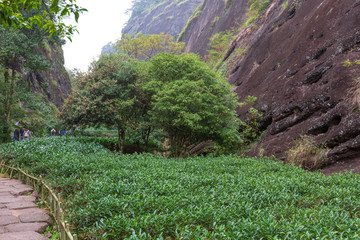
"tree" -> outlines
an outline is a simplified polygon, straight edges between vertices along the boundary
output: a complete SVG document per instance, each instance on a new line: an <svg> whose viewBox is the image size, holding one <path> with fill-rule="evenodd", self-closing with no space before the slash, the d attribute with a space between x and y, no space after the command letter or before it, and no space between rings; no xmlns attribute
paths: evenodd
<svg viewBox="0 0 360 240"><path fill-rule="evenodd" d="M3 79L5 90L2 94L4 96L1 100L3 105L1 120L9 124L11 119L11 110L13 102L13 96L15 92L15 86L17 74L25 70L35 72L44 70L50 66L43 56L36 51L39 46L39 41L41 44L44 36L35 30L22 30L6 28L0 26L0 61L1 71L3 75ZM4 128L2 134L6 135L5 129Z"/></svg>
<svg viewBox="0 0 360 240"><path fill-rule="evenodd" d="M65 103L62 114L62 118L67 124L72 125L78 124L85 125L94 125L105 124L109 126L115 126L118 130L118 135L119 139L118 144L120 150L123 150L126 131L136 123L136 119L141 109L139 103L138 91L141 89L136 84L138 77L137 66L137 62L119 54L109 54L100 56L99 61L93 62L89 72L82 75L79 83L78 92L74 92Z"/></svg>
<svg viewBox="0 0 360 240"><path fill-rule="evenodd" d="M231 143L239 141L239 136L237 130L238 126L235 110L238 104L234 93L231 93L229 84L222 78L207 67L205 63L200 60L200 57L194 54L183 54L178 56L167 53L161 53L150 60L149 74L152 79L144 85L144 91L151 96L152 108L149 113L153 126L161 128L167 133L172 151L175 156L179 155L180 151L183 147L198 143L207 140L212 140L220 144Z"/></svg>
<svg viewBox="0 0 360 240"><path fill-rule="evenodd" d="M58 35L62 37L67 36L71 41L71 36L76 30L75 26L63 24L63 21L65 17L73 15L77 23L79 17L82 12L87 11L86 9L80 7L76 4L76 0L5 0L0 2L0 25L7 26L12 26L15 28L21 28L25 27L30 28L34 25L48 32L52 36ZM28 18L25 15L26 12L30 12L36 10L36 14Z"/></svg>
<svg viewBox="0 0 360 240"><path fill-rule="evenodd" d="M173 36L164 34L165 33L157 34L144 35L140 33L135 36L135 38L131 38L128 34L123 35L121 39L117 41L114 45L114 47L119 53L123 53L131 57L141 60L148 60L155 56L161 52L166 52L175 54L179 54L183 51L185 47L185 43L179 43L175 41Z"/></svg>

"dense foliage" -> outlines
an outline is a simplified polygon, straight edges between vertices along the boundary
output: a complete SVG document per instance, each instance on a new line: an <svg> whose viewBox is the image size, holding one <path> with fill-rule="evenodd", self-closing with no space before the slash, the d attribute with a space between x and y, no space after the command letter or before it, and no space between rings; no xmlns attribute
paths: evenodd
<svg viewBox="0 0 360 240"><path fill-rule="evenodd" d="M86 73L74 75L76 84L72 96L67 100L61 116L65 123L71 126L107 125L112 128L117 128L119 133L119 149L123 149L123 143L128 130L140 132L143 137L143 142L147 143L151 133L155 130L163 131L166 135L168 141L163 143L166 149L171 150L171 154L177 156L185 152L189 146L194 146L204 141L211 140L220 145L234 146L241 142L237 132L239 125L236 116L237 99L225 79L214 72L195 54L185 54L177 55L183 50L183 44L174 42L172 37L164 34L156 35L140 35L135 38L125 36L115 44L118 53L102 55L99 60L93 62L91 69Z"/></svg>
<svg viewBox="0 0 360 240"><path fill-rule="evenodd" d="M238 127L235 109L237 106L237 99L234 93L231 93L230 86L227 82L207 67L205 63L201 61L199 56L192 54L174 55L166 53L162 53L151 59L150 63L149 72L151 80L145 84L145 91L150 95L152 106L150 113L150 117L153 124L166 132L169 139L170 145L173 151L179 151L182 147L200 143L201 141L212 140L220 144L229 145L240 141L237 133Z"/></svg>
<svg viewBox="0 0 360 240"><path fill-rule="evenodd" d="M0 26L0 118L1 126L0 133L2 141L7 141L10 136L10 131L15 127L13 124L18 121L23 125L31 124L31 129L37 131L39 136L39 131L38 127L41 126L41 131L47 131L50 124L53 124L50 128L54 126L57 109L55 106L49 103L45 103L40 94L34 94L30 89L31 81L25 81L24 73L32 74L38 74L46 70L50 69L51 65L39 51L40 47L45 49L51 44L61 44L61 40L57 37L49 39L47 34L36 28L30 29L14 29ZM40 82L37 91L47 93L49 79Z"/></svg>
<svg viewBox="0 0 360 240"><path fill-rule="evenodd" d="M119 149L122 149L127 129L133 124L137 123L137 119L141 112L141 94L137 85L136 85L138 77L136 62L119 54L109 54L107 55L102 55L98 61L93 62L91 68L87 74L84 74L79 82L78 91L74 92L70 98L66 102L62 116L66 123L75 125L80 124L88 125L105 124L109 126L114 126L118 129L119 141Z"/></svg>
<svg viewBox="0 0 360 240"><path fill-rule="evenodd" d="M80 7L76 4L76 0L12 0L10 1L0 1L0 25L7 26L12 26L16 28L21 28L25 27L30 28L34 25L48 32L52 36L60 35L61 36L66 36L70 39L71 36L76 29L73 25L67 25L62 21L67 17L73 15L77 23L79 17L82 12L87 11L86 9ZM27 17L28 12L36 13L31 16Z"/></svg>
<svg viewBox="0 0 360 240"><path fill-rule="evenodd" d="M278 162L251 158L245 159L234 156L210 157L201 157L182 159L167 159L152 155L115 155L98 145L91 143L84 144L70 138L45 138L10 144L0 144L0 155L9 163L27 169L33 174L42 176L60 191L65 203L66 211L75 231L84 239L164 239L168 238L175 239L358 239L360 225L359 210L360 202L359 175L348 174L325 177L319 172L312 173L305 171L300 168L282 164Z"/></svg>
<svg viewBox="0 0 360 240"><path fill-rule="evenodd" d="M166 52L175 54L179 54L184 51L185 45L183 42L176 42L173 36L166 34L160 33L162 34L153 34L145 35L140 33L135 36L137 37L131 38L128 34L123 35L121 39L115 42L113 46L116 51L127 55L130 57L135 58L141 60L148 60L155 56L161 52Z"/></svg>

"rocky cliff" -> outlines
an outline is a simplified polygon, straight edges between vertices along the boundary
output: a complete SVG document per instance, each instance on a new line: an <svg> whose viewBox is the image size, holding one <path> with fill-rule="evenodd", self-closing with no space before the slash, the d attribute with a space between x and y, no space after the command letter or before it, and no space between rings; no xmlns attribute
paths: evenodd
<svg viewBox="0 0 360 240"><path fill-rule="evenodd" d="M130 36L134 36L138 33L149 34L158 34L163 33L171 35L177 38L180 33L186 24L189 18L193 11L199 4L203 0L168 0L162 2L156 6L148 8L138 16L132 16L122 31L123 34L129 34Z"/></svg>
<svg viewBox="0 0 360 240"><path fill-rule="evenodd" d="M278 0L272 2L267 9L256 22L240 32L232 44L224 59L229 68L227 77L242 101L247 96L256 96L258 100L255 107L263 112L262 128L267 130L258 147L263 149L266 155L275 155L282 158L285 151L294 144L294 140L303 135L309 135L314 137L318 145L322 145L329 149L327 156L331 163L358 157L360 152L360 120L358 95L360 87L359 82L360 71L359 65L343 66L347 60L354 61L360 58L360 1L346 0L312 0L290 1L288 6L284 9L284 1ZM239 118L246 118L246 109L238 109ZM235 53L238 48L246 49L246 53L240 55Z"/></svg>
<svg viewBox="0 0 360 240"><path fill-rule="evenodd" d="M201 56L205 56L209 47L209 39L215 34L227 30L240 28L245 19L248 8L248 0L205 0L193 14L188 23L181 36L179 36L179 41L182 41L186 43L186 51L199 53Z"/></svg>
<svg viewBox="0 0 360 240"><path fill-rule="evenodd" d="M64 60L62 48L57 43L51 44L46 41L44 44L44 48L39 49L39 51L47 60L50 64L50 68L48 70L37 73L28 73L24 74L24 78L30 85L32 89L35 93L42 93L47 99L53 103L59 108L64 104L64 100L71 94L71 84L69 75L64 66Z"/></svg>

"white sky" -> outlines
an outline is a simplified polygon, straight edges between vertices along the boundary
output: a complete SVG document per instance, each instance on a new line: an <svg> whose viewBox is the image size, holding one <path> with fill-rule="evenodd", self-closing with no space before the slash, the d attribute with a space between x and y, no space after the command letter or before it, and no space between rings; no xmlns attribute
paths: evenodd
<svg viewBox="0 0 360 240"><path fill-rule="evenodd" d="M80 16L78 24L76 24L79 34L74 34L72 38L72 42L68 41L63 47L65 60L65 67L72 70L72 69L77 68L86 71L90 63L100 55L102 47L109 42L113 42L121 37L121 31L129 16L125 14L125 11L131 7L131 0L76 0L77 4L89 10ZM71 19L66 21L66 23L71 22L75 24L75 20Z"/></svg>

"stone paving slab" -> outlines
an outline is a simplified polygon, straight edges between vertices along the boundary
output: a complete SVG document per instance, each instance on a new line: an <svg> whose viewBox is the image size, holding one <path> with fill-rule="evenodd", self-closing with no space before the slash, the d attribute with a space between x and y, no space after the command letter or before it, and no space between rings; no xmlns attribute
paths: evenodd
<svg viewBox="0 0 360 240"><path fill-rule="evenodd" d="M49 240L49 238L41 235L52 222L49 212L43 209L38 208L36 204L36 199L37 193L33 191L32 187L25 185L20 181L6 178L0 178L0 240Z"/></svg>
<svg viewBox="0 0 360 240"><path fill-rule="evenodd" d="M49 214L49 212L43 209L39 208L35 207L37 208L18 209L12 210L11 209L12 215L19 217L21 215L28 214L26 215L31 215L40 213Z"/></svg>
<svg viewBox="0 0 360 240"><path fill-rule="evenodd" d="M34 213L30 215L28 214L23 214L19 216L20 221L23 223L43 222L45 222L51 224L52 224L52 221L50 215L46 213Z"/></svg>
<svg viewBox="0 0 360 240"><path fill-rule="evenodd" d="M38 206L33 202L21 201L23 202L19 202L5 203L5 205L6 207L11 210L14 209L20 209L33 208Z"/></svg>
<svg viewBox="0 0 360 240"><path fill-rule="evenodd" d="M7 225L6 224L5 229L9 232L17 232L32 231L40 233L43 233L46 229L49 224L45 222L36 222L34 223L19 223Z"/></svg>
<svg viewBox="0 0 360 240"><path fill-rule="evenodd" d="M6 233L0 234L0 240L49 240L49 238L45 237L38 233L29 231L31 232L24 232L10 233Z"/></svg>
<svg viewBox="0 0 360 240"><path fill-rule="evenodd" d="M16 217L11 215L12 216L8 216L8 215L6 216L0 216L0 226L5 226L11 224L19 223L20 221L19 222L19 218Z"/></svg>
<svg viewBox="0 0 360 240"><path fill-rule="evenodd" d="M0 216L9 216L14 215L11 213L13 212L6 208L2 208L4 209L0 209Z"/></svg>
<svg viewBox="0 0 360 240"><path fill-rule="evenodd" d="M18 196L17 198L21 200L22 201L32 202L36 202L36 197L32 196Z"/></svg>
<svg viewBox="0 0 360 240"><path fill-rule="evenodd" d="M21 199L16 198L13 196L1 196L0 199L0 203L4 204L7 203L18 202L20 200L21 202Z"/></svg>

